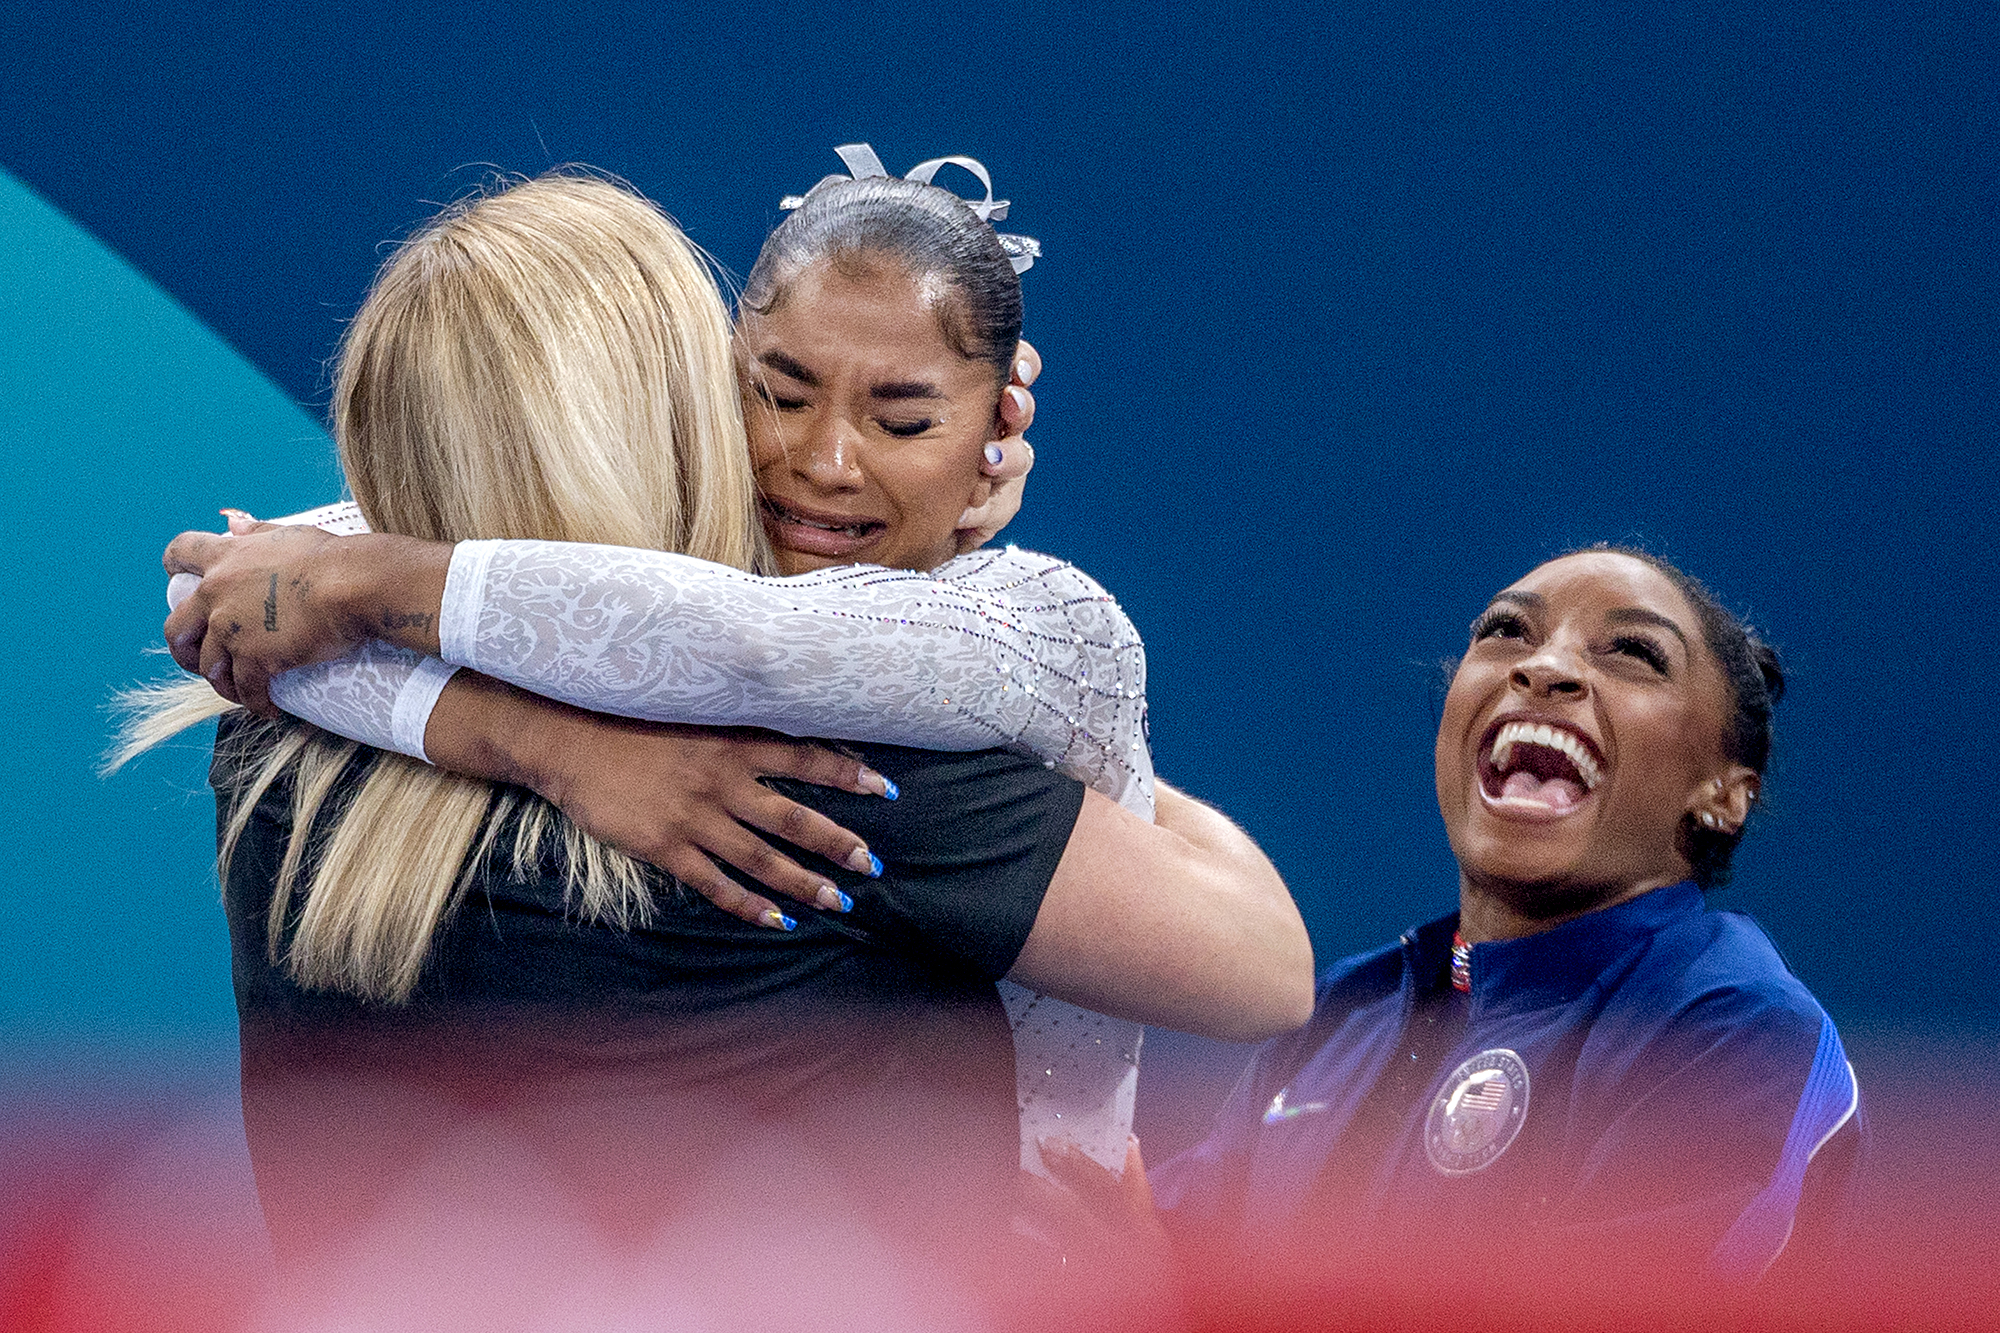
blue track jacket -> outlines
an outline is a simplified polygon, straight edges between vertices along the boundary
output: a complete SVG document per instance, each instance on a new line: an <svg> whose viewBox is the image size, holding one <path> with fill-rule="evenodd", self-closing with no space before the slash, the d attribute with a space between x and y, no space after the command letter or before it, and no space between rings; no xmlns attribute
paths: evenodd
<svg viewBox="0 0 2000 1333"><path fill-rule="evenodd" d="M1171 1231L1206 1239L1238 1238L1248 1256L1291 1254L1318 1237L1347 1250L1467 1244L1488 1260L1599 1256L1612 1263L1647 1255L1660 1272L1702 1272L1731 1283L1756 1280L1785 1250L1803 1201L1831 1216L1842 1208L1860 1152L1859 1089L1832 1023L1757 926L1742 914L1707 910L1699 887L1685 881L1527 938L1473 946L1469 997L1449 990L1449 956L1456 915L1416 928L1391 947L1345 959L1324 973L1309 1025L1260 1048L1205 1141L1153 1172L1156 1196Z"/></svg>

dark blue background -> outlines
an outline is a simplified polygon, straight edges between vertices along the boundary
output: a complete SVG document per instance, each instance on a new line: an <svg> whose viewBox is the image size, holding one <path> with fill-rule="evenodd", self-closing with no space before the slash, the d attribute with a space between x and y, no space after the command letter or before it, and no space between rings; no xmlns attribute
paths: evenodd
<svg viewBox="0 0 2000 1333"><path fill-rule="evenodd" d="M1039 4L115 7L13 2L0 17L0 166L95 235L314 414L325 403L325 361L388 242L492 168L524 172L582 160L631 178L740 274L787 194L838 168L831 145L869 139L893 171L948 151L981 156L1048 257L1026 278L1030 333L1046 355L1030 507L1009 536L1076 559L1120 595L1151 644L1153 732L1162 773L1234 813L1279 861L1328 960L1451 905L1456 885L1430 794L1435 667L1488 594L1546 555L1594 539L1643 540L1712 582L1788 650L1796 691L1782 709L1772 804L1722 902L1754 911L1843 1023L1951 1022L1992 1016L1994 544L2000 21L1987 3L1233 5L1208 11ZM48 369L23 267L0 405L15 660L5 668L18 760L7 782L0 1035L226 1033L231 1020L196 744L103 783L90 774L110 688L157 672L158 545L226 502L269 513L332 498L325 444L275 395L231 422L204 419L205 388L175 399L173 357L146 371ZM31 273L38 292L70 280L63 260ZM118 430L90 424L121 394Z"/></svg>

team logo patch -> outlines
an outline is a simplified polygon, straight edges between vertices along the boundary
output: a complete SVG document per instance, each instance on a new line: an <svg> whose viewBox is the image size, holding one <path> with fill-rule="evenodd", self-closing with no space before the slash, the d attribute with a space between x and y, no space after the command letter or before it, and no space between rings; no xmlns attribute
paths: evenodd
<svg viewBox="0 0 2000 1333"><path fill-rule="evenodd" d="M1515 1051L1495 1049L1482 1052L1459 1065L1445 1082L1431 1105L1425 1129L1425 1147L1431 1164L1444 1176L1461 1176L1482 1170L1503 1154L1514 1141L1524 1122L1529 1103L1530 1083L1527 1070Z"/></svg>

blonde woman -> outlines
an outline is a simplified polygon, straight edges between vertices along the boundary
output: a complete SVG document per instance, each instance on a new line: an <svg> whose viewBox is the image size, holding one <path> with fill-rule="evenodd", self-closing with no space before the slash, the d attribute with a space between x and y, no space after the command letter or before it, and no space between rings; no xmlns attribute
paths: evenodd
<svg viewBox="0 0 2000 1333"><path fill-rule="evenodd" d="M1225 819L1165 793L1158 828L1029 757L864 748L873 769L896 768L901 801L857 762L760 741L597 719L462 677L429 692L438 712L417 735L459 767L519 778L579 808L639 769L662 778L751 746L809 757L765 766L838 780L848 791L789 790L863 836L885 869L878 879L825 860L811 864L853 912L805 915L778 933L660 890L645 871L529 796L339 742L293 723L232 719L219 744L218 775L248 1090L387 1063L509 1104L576 1101L579 1080L617 1108L697 1099L726 1124L804 1116L852 1155L943 1207L961 1191L939 1186L994 1166L1009 1063L989 979L1005 973L1135 1017L1195 1015L1228 1031L1278 1030L1298 1022L1309 998L1310 956L1294 909L1267 861ZM657 211L603 181L538 180L452 211L392 258L345 341L337 383L334 429L357 501L380 536L345 541L301 530L177 542L178 563L209 576L178 613L247 650L241 607L249 589L256 632L284 638L304 613L341 597L352 555L384 555L423 576L432 544L480 535L696 551L740 568L756 564L757 537L723 314L699 264ZM264 1098L250 1120L262 1178L325 1174L318 1150L299 1156L298 1112L324 1110L320 1094ZM345 668L350 703L376 678L395 713L421 669L380 646ZM483 737L449 726L454 700L534 720ZM223 705L199 681L159 709L147 735ZM436 610L370 611L375 630L436 635ZM1000 591L966 579L956 595L992 616ZM561 598L552 570L504 566ZM834 825L805 821L795 843L824 844ZM1115 628L1116 609L1096 591L1093 613ZM604 601L570 624L623 614ZM626 1185L656 1208L663 1190ZM589 1154L598 1169L632 1153Z"/></svg>
<svg viewBox="0 0 2000 1333"><path fill-rule="evenodd" d="M1062 563L1019 551L986 552L925 574L834 572L816 583L761 584L712 565L620 551L505 550L483 628L465 633L454 658L591 709L678 721L740 721L805 733L961 749L1003 743L1055 762L1136 813L1150 817L1154 797L1144 732L1143 647L1097 585ZM862 559L927 572L958 549L962 505L983 498L980 452L990 451L1020 323L1021 238L996 237L985 212L923 182L937 162L892 181L865 147L841 150L856 178L822 181L768 243L746 288L739 342L766 530L788 575ZM687 766L662 736L529 743L581 722L548 717L462 676L428 714L449 669L433 659L393 696L372 668L358 693L340 672L293 672L280 683L286 709L375 744L487 776L515 777L553 792L588 828L664 867L744 918L785 926L794 918L718 870L711 856L807 903L840 903L843 890L747 832L804 824L793 840L839 864L868 852L782 803L738 769L690 791L684 774L618 782L619 766L568 762L612 743L645 751L623 761L636 773ZM1017 1031L1023 1165L1039 1170L1038 1139L1059 1133L1114 1168L1125 1159L1143 1019L1229 1038L1250 1036L1237 1003L1214 1002L1249 953L1164 954L1144 973L1123 961L1085 982L1070 970L1064 994L1091 994L1122 1023L1014 987L1003 988ZM631 608L605 641L560 622L569 605L607 596ZM444 575L450 551L386 556L389 573ZM391 638L430 616L410 602L395 629L359 626ZM567 601L517 593L561 581ZM1037 976L1038 950L1028 949L1016 972ZM500 660L528 642L541 646L534 659ZM257 698L250 653L237 670ZM462 602L456 623L469 626L481 613ZM879 400L878 380L906 396Z"/></svg>

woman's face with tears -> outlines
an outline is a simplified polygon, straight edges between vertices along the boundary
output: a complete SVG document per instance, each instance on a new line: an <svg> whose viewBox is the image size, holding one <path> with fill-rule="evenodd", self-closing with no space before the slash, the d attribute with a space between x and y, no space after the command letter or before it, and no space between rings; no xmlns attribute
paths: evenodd
<svg viewBox="0 0 2000 1333"><path fill-rule="evenodd" d="M946 340L938 303L952 299L948 284L914 277L893 259L865 256L811 264L789 284L783 299L767 313L745 312L738 329L739 372L745 389L745 416L766 528L782 569L789 574L853 562L911 569L932 569L957 553L956 521L985 485L979 466L985 444L1002 434L996 412L1001 387L990 363L961 356Z"/></svg>

